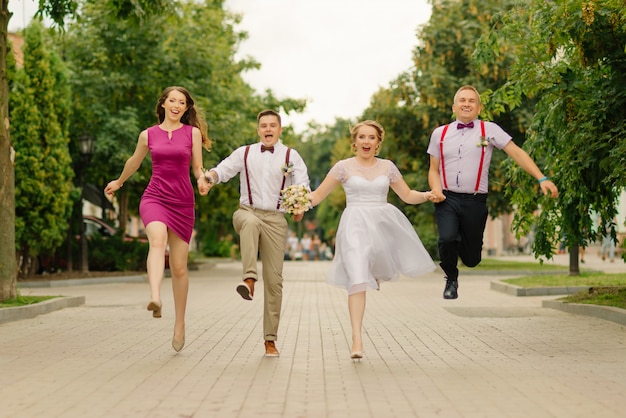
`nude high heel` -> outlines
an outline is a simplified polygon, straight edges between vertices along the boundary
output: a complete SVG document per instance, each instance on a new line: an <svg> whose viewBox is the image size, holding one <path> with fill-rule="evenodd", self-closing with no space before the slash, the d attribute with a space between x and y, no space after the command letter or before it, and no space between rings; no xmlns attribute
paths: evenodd
<svg viewBox="0 0 626 418"><path fill-rule="evenodd" d="M172 345L173 349L177 352L181 351L185 344L185 337L183 336L184 337L180 340L176 340L173 336L172 343Z"/></svg>

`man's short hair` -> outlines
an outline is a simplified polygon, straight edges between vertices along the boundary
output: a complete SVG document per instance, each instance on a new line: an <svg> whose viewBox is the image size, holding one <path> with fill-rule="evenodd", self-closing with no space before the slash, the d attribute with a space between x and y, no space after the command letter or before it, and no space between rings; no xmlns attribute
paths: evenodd
<svg viewBox="0 0 626 418"><path fill-rule="evenodd" d="M257 125L258 125L261 118L261 117L270 115L275 116L278 120L280 126L282 126L281 117L279 113L271 109L267 109L258 113L257 118Z"/></svg>

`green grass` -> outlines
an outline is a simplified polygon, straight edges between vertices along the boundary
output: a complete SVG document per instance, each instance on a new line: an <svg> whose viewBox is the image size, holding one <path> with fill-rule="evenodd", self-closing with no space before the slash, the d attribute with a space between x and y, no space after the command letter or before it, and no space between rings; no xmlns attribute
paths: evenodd
<svg viewBox="0 0 626 418"><path fill-rule="evenodd" d="M585 286L591 289L558 299L565 302L609 306L626 309L626 273L610 274L599 272L582 270L579 276L571 276L566 272L569 270L568 266L561 266L536 262L521 262L492 259L485 259L473 270L494 271L523 271L527 275L512 279L502 280L503 282L526 288L543 287ZM460 270L469 269L461 265ZM567 273L555 273L560 270ZM556 272L551 275L551 271ZM536 272L542 274L532 274Z"/></svg>
<svg viewBox="0 0 626 418"><path fill-rule="evenodd" d="M597 305L617 307L626 310L626 287L593 287L586 291L580 292L576 294L561 298L559 300L570 303L590 304Z"/></svg>
<svg viewBox="0 0 626 418"><path fill-rule="evenodd" d="M599 272L584 272L577 276L571 276L567 274L552 274L532 275L509 279L502 280L503 282L525 288L536 287L551 287L574 286L626 286L626 273L612 274L607 274Z"/></svg>
<svg viewBox="0 0 626 418"><path fill-rule="evenodd" d="M0 308L16 307L28 305L37 303L54 298L59 296L24 296L18 295L16 298L10 299L0 302Z"/></svg>
<svg viewBox="0 0 626 418"><path fill-rule="evenodd" d="M503 282L526 288L539 287L587 286L591 289L557 299L564 302L617 307L617 308L626 309L626 273L610 274L599 272L584 272L577 276L571 276L567 274L552 274L532 275L509 279L502 280Z"/></svg>

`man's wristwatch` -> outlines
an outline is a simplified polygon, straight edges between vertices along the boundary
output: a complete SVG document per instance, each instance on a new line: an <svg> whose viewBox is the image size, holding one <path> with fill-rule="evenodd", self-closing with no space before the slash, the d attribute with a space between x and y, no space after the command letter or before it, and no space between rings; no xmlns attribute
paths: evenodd
<svg viewBox="0 0 626 418"><path fill-rule="evenodd" d="M210 174L210 171L208 171L203 167L202 166L203 175L205 179L209 184L209 185L213 185L215 182Z"/></svg>

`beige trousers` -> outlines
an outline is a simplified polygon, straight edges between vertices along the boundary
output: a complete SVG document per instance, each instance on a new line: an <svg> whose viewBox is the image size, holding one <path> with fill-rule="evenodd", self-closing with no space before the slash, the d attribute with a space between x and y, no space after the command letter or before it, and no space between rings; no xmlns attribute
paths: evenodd
<svg viewBox="0 0 626 418"><path fill-rule="evenodd" d="M259 251L261 256L262 268L262 275L264 286L264 340L269 341L276 341L280 317L282 301L282 294L284 250L286 245L288 226L284 214L278 211L268 211L242 206L233 215L233 225L240 238L240 250L243 266L242 279L258 279L257 262Z"/></svg>

